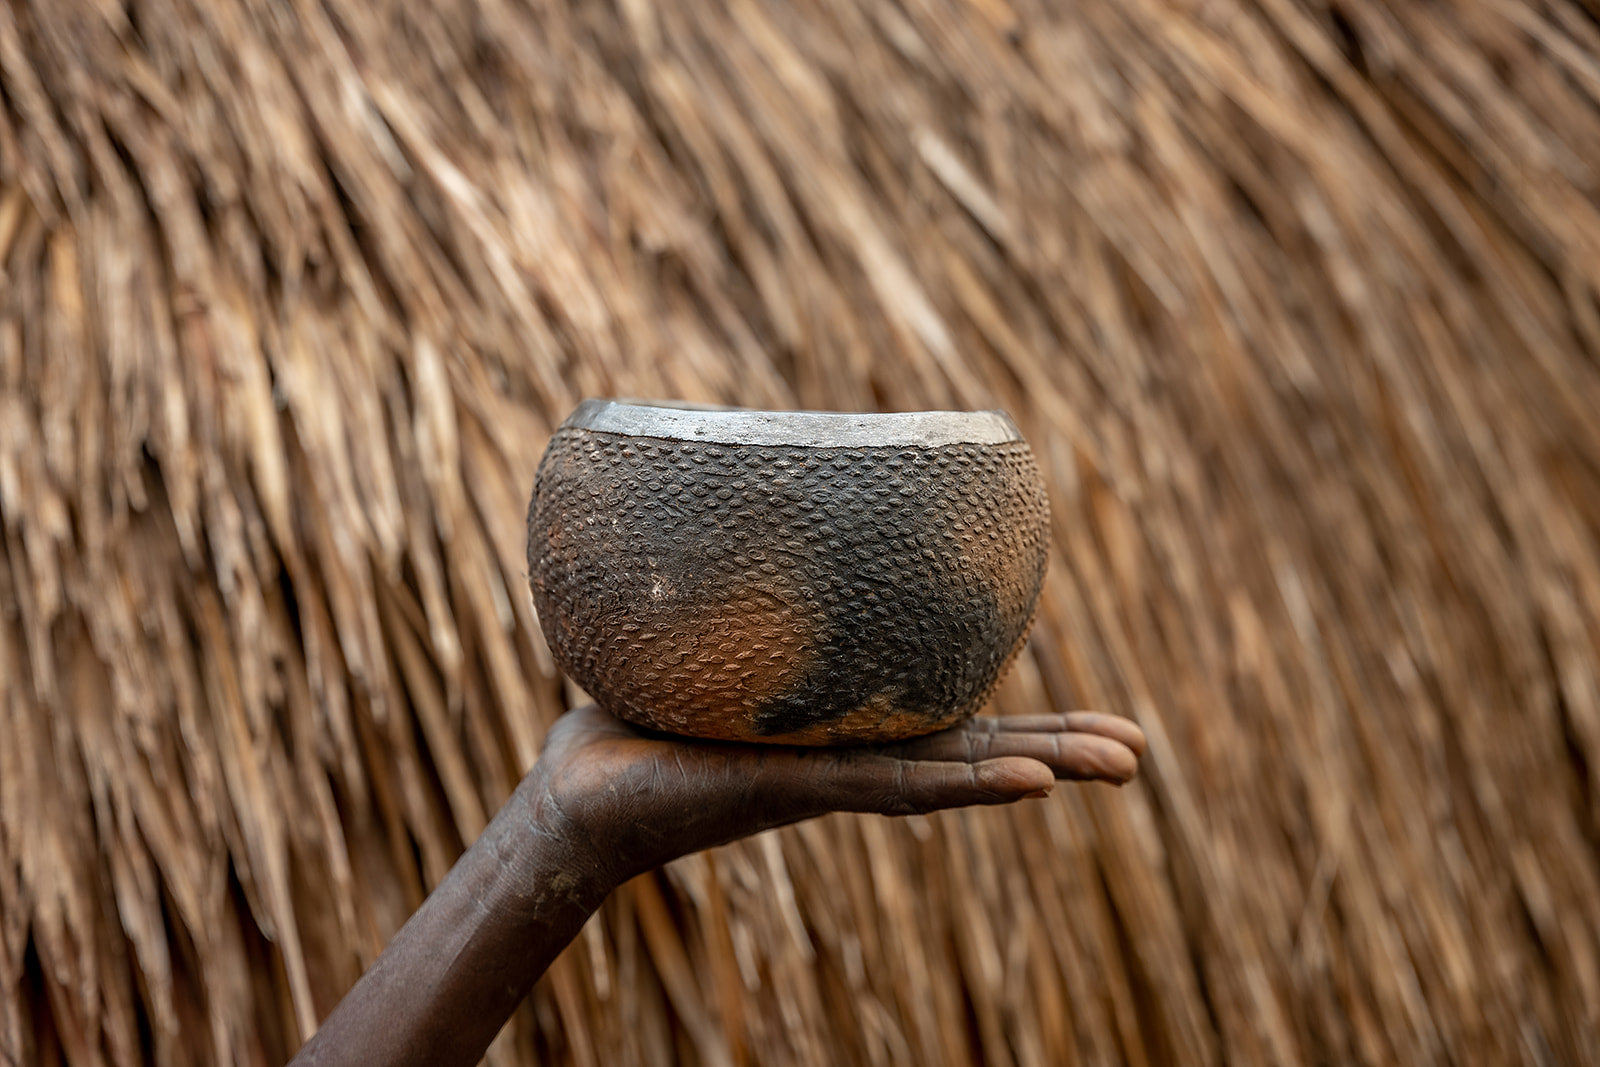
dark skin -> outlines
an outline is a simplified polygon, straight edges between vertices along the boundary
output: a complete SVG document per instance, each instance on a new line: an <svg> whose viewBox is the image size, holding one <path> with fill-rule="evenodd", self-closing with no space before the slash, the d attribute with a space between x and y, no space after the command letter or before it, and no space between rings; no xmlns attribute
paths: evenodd
<svg viewBox="0 0 1600 1067"><path fill-rule="evenodd" d="M615 886L680 856L833 811L903 815L978 804L1002 804L1046 794L1057 779L1127 782L1146 744L1140 729L1126 719L1086 712L974 719L949 730L895 745L824 749L696 742L647 734L590 705L566 714L553 727L538 761L490 824L296 1056L293 1065L474 1065L535 982Z"/></svg>

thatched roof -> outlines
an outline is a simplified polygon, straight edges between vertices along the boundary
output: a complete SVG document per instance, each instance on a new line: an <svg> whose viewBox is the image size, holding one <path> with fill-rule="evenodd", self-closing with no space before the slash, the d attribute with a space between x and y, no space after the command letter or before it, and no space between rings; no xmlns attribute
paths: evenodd
<svg viewBox="0 0 1600 1067"><path fill-rule="evenodd" d="M1089 0L1052 13L1009 0L553 6L500 0L14 0L0 19L0 1062L281 1063L505 797L565 699L526 594L521 516L547 433L582 395L617 394L842 409L1006 406L1034 444L1052 486L1056 550L1034 638L996 700L997 711L1092 706L1134 716L1153 739L1138 785L1071 790L1017 808L898 820L834 817L680 863L615 895L492 1050L492 1063L1581 1063L1600 1046L1600 12L1591 1Z"/></svg>

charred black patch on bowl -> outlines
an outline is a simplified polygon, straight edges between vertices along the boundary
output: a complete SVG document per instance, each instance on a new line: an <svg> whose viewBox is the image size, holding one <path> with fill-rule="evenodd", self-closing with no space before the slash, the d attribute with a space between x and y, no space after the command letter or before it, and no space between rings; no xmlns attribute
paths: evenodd
<svg viewBox="0 0 1600 1067"><path fill-rule="evenodd" d="M612 712L654 727L703 736L844 743L934 730L976 710L1024 635L1043 576L1048 514L1033 458L1023 444L844 449L700 444L568 429L557 432L541 466L530 516L530 573L543 627L561 666Z"/></svg>
<svg viewBox="0 0 1600 1067"><path fill-rule="evenodd" d="M755 729L764 736L786 735L842 718L858 709L875 708L886 718L907 712L933 720L982 696L991 660L1002 659L1016 635L1003 618L985 575L965 563L962 541L941 528L948 520L939 495L927 491L936 468L932 458L891 452L847 454L846 477L819 507L824 527L802 569L820 621L811 668L798 684L762 703L752 716Z"/></svg>

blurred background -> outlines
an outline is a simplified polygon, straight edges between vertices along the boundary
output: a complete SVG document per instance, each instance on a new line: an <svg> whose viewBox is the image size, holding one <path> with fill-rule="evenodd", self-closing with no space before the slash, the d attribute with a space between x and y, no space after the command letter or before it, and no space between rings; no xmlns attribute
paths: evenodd
<svg viewBox="0 0 1600 1067"><path fill-rule="evenodd" d="M1125 789L1061 788L1043 803L901 820L836 816L687 860L618 891L491 1049L491 1064L1576 1064L1600 1060L1600 11L1592 0L869 0L557 3L522 0L6 0L0 4L0 1062L279 1064L297 1048L506 796L568 700L532 613L525 575L523 512L547 436L582 396L613 394L836 410L1006 407L1034 446L1051 486L1055 548L1035 631L992 711L1098 708L1135 718L1152 739L1141 780Z"/></svg>

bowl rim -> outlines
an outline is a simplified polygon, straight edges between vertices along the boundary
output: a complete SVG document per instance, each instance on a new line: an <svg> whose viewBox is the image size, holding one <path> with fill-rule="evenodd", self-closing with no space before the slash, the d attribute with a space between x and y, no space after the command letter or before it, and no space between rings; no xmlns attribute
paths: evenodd
<svg viewBox="0 0 1600 1067"><path fill-rule="evenodd" d="M561 427L630 436L731 445L770 445L812 447L934 447L965 444L989 445L1025 441L1013 420L1004 410L869 413L759 410L668 400L639 400L628 398L589 398L581 402Z"/></svg>

